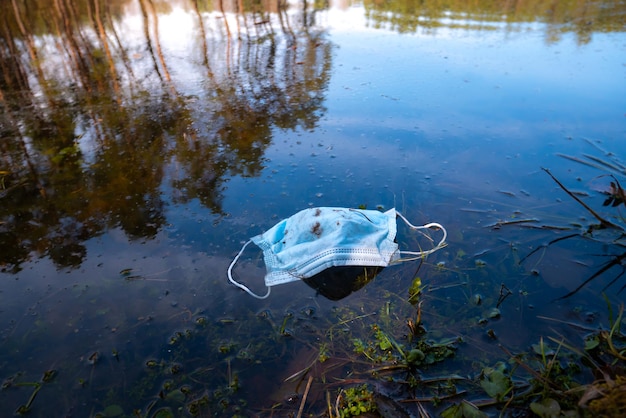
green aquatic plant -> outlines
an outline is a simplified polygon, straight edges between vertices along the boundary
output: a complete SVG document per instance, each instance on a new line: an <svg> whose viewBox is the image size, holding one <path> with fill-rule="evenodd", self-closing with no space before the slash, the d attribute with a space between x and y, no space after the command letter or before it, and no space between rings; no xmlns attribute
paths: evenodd
<svg viewBox="0 0 626 418"><path fill-rule="evenodd" d="M409 303L413 304L413 305L417 304L419 300L419 296L420 296L423 290L422 279L418 276L416 277L415 277L408 291L409 297L408 299Z"/></svg>
<svg viewBox="0 0 626 418"><path fill-rule="evenodd" d="M412 333L412 338L406 338L406 343L399 343L390 333L386 332L377 324L371 325L371 338L365 341L359 338L352 338L353 352L364 356L373 363L392 364L394 369L412 369L418 366L423 366L440 362L453 355L457 344L463 340L455 337L436 341L426 338L427 334L422 334L420 321L417 326L410 318L407 324ZM414 340L421 333L422 338Z"/></svg>
<svg viewBox="0 0 626 418"><path fill-rule="evenodd" d="M24 387L32 387L33 389L26 403L19 406L15 412L18 415L26 415L31 412L32 405L43 386L53 381L58 374L57 370L52 369L44 371L40 381L21 381L19 380L21 373L9 377L3 381L1 388L3 391Z"/></svg>
<svg viewBox="0 0 626 418"><path fill-rule="evenodd" d="M442 411L441 416L443 418L486 418L489 416L480 410L477 406L470 402L465 400L457 404L454 404Z"/></svg>
<svg viewBox="0 0 626 418"><path fill-rule="evenodd" d="M529 352L515 355L503 348L509 356L510 371L503 367L499 368L501 374L491 370L491 377L488 384L481 378L481 386L502 408L503 414L509 407L524 410L529 409L536 415L542 418L592 416L622 416L626 410L626 403L623 396L626 392L626 337L619 331L622 321L623 305L616 318L612 318L612 308L607 299L610 321L610 330L590 330L590 334L581 336L581 349L561 337L540 338L537 344L533 344ZM572 323L571 327L588 331L580 325ZM593 380L588 379L590 374L594 376Z"/></svg>
<svg viewBox="0 0 626 418"><path fill-rule="evenodd" d="M337 405L338 417L343 418L355 417L367 413L376 411L376 405L373 392L365 384L359 386L342 389L339 394L337 400Z"/></svg>

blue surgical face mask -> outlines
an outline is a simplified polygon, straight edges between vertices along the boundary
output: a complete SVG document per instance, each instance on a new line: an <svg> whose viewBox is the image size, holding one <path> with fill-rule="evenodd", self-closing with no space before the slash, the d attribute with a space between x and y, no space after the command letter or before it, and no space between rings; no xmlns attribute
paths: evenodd
<svg viewBox="0 0 626 418"><path fill-rule="evenodd" d="M230 265L228 271L228 277L231 282L254 297L262 299L268 297L272 286L311 277L330 267L349 266L375 266L386 267L393 263L417 259L434 252L445 246L446 231L439 223L431 223L421 226L415 226L393 208L385 212L331 207L320 207L303 210L280 222L263 234L255 236L245 243ZM232 276L233 267L250 242L255 243L263 252L267 273L264 280L268 290L264 296L257 295L244 285L234 280ZM397 229L396 217L400 217L413 230L440 229L443 235L438 244L427 250L419 251L400 251L395 241ZM404 254L409 258L401 258Z"/></svg>

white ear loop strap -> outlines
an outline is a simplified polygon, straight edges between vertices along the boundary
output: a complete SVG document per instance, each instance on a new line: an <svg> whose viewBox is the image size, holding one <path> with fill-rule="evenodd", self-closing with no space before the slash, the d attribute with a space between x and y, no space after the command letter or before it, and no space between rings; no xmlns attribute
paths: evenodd
<svg viewBox="0 0 626 418"><path fill-rule="evenodd" d="M400 254L403 254L412 256L414 257L404 258L400 261L408 261L418 259L428 255L437 251L447 245L445 241L447 237L447 231L441 224L433 222L420 226L416 226L410 223L400 212L395 212L411 229L418 230L428 229L435 228L442 230L443 236L439 243L436 246L429 250L419 251L400 251ZM432 238L425 234L422 234L427 238L432 241Z"/></svg>
<svg viewBox="0 0 626 418"><path fill-rule="evenodd" d="M236 281L232 277L232 270L235 264L238 260L244 251L248 244L249 244L253 241L249 240L243 246L239 252L233 260L230 265L227 272L229 281L236 286L245 291L252 296L258 299L265 299L269 296L271 291L271 287L268 287L267 293L263 296L259 296L252 291L246 286Z"/></svg>

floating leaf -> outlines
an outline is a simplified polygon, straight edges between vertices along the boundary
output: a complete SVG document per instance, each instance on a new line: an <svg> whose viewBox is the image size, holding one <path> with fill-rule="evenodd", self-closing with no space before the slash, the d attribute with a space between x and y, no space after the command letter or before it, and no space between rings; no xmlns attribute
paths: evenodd
<svg viewBox="0 0 626 418"><path fill-rule="evenodd" d="M382 331L378 330L376 333L376 337L377 343L379 347L382 351L386 351L392 349L393 346L391 341L388 336L383 333Z"/></svg>
<svg viewBox="0 0 626 418"><path fill-rule="evenodd" d="M181 390L177 389L176 389L166 394L166 399L169 401L179 402L181 403L185 401L185 395Z"/></svg>
<svg viewBox="0 0 626 418"><path fill-rule="evenodd" d="M543 339L539 344L532 344L533 351L537 354L543 356L551 356L555 354L555 351L548 346L547 344L543 343Z"/></svg>
<svg viewBox="0 0 626 418"><path fill-rule="evenodd" d="M584 345L584 349L587 351L592 350L597 347L600 343L598 336L596 336L589 338L585 339Z"/></svg>
<svg viewBox="0 0 626 418"><path fill-rule="evenodd" d="M455 404L445 409L441 414L441 418L488 418L488 415L481 411L474 405L468 402L464 401L459 404Z"/></svg>
<svg viewBox="0 0 626 418"><path fill-rule="evenodd" d="M500 318L501 314L501 312L498 308L494 308L489 311L487 316L491 319L495 319Z"/></svg>
<svg viewBox="0 0 626 418"><path fill-rule="evenodd" d="M408 301L413 304L416 303L418 298L422 291L422 285L421 278L419 277L415 277L410 288L409 289L409 297Z"/></svg>
<svg viewBox="0 0 626 418"><path fill-rule="evenodd" d="M120 416L124 414L123 408L119 405L115 404L113 405L107 406L103 412L105 417L116 417Z"/></svg>
<svg viewBox="0 0 626 418"><path fill-rule="evenodd" d="M175 416L172 412L170 408L162 408L158 410L152 415L152 418L172 418Z"/></svg>
<svg viewBox="0 0 626 418"><path fill-rule="evenodd" d="M425 357L425 354L420 350L416 348L410 351L407 357L407 362L412 365L419 365Z"/></svg>
<svg viewBox="0 0 626 418"><path fill-rule="evenodd" d="M531 403L530 407L533 412L542 418L558 418L561 413L561 409L559 403L555 400L550 398L546 398L540 402L535 402Z"/></svg>
<svg viewBox="0 0 626 418"><path fill-rule="evenodd" d="M501 399L510 389L512 385L511 379L505 374L506 366L503 362L497 363L495 368L488 367L484 368L479 379L481 386L490 397L497 399Z"/></svg>

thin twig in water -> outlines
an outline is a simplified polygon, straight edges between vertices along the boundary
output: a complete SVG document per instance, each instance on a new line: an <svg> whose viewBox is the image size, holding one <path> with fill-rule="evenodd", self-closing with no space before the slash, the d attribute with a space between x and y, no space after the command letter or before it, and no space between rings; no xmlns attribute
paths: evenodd
<svg viewBox="0 0 626 418"><path fill-rule="evenodd" d="M563 190L571 197L579 203L601 223L599 224L603 227L617 229L623 231L625 230L622 227L604 219L585 203L573 193L566 188L548 169L542 168L559 186Z"/></svg>
<svg viewBox="0 0 626 418"><path fill-rule="evenodd" d="M511 290L503 284L501 284L500 294L497 303L496 308L499 308L506 298L512 294Z"/></svg>
<svg viewBox="0 0 626 418"><path fill-rule="evenodd" d="M538 221L540 220L532 218L530 219L521 219L505 221L498 221L492 224L485 226L489 228L497 229L501 228L503 226L519 224L536 223L540 222Z"/></svg>
<svg viewBox="0 0 626 418"><path fill-rule="evenodd" d="M586 161L577 157L559 153L556 154L556 155L569 160L594 168L602 169L599 165Z"/></svg>
<svg viewBox="0 0 626 418"><path fill-rule="evenodd" d="M331 398L330 391L326 391L327 409L328 414L329 418L333 418L333 412L331 402Z"/></svg>
<svg viewBox="0 0 626 418"><path fill-rule="evenodd" d="M425 409L421 403L417 403L419 413L419 417L422 418L431 418L431 416Z"/></svg>
<svg viewBox="0 0 626 418"><path fill-rule="evenodd" d="M593 161L610 170L613 170L621 174L626 174L623 169L622 167L617 166L599 158L592 155L586 154L584 154L585 157Z"/></svg>
<svg viewBox="0 0 626 418"><path fill-rule="evenodd" d="M302 399L300 406L298 411L297 418L301 418L302 414L311 385L313 378L314 377L310 376L309 377Z"/></svg>
<svg viewBox="0 0 626 418"><path fill-rule="evenodd" d="M340 417L339 408L343 392L343 389L341 389L336 399L335 406L335 410L337 418L338 417Z"/></svg>
<svg viewBox="0 0 626 418"><path fill-rule="evenodd" d="M429 397L402 399L397 402L404 403L426 403L426 402L430 403L443 400L449 399L463 395L468 392L465 390L461 390L454 393L430 397Z"/></svg>
<svg viewBox="0 0 626 418"><path fill-rule="evenodd" d="M372 313L365 314L357 316L343 320L337 323L337 325L342 325L353 321L359 319L365 318L377 314L376 312L372 312Z"/></svg>
<svg viewBox="0 0 626 418"><path fill-rule="evenodd" d="M574 322L561 320L556 318L549 317L541 315L537 315L537 318L540 319L556 322L558 323L567 325L583 330L583 331L594 332L599 331L597 330L599 329L590 327Z"/></svg>

